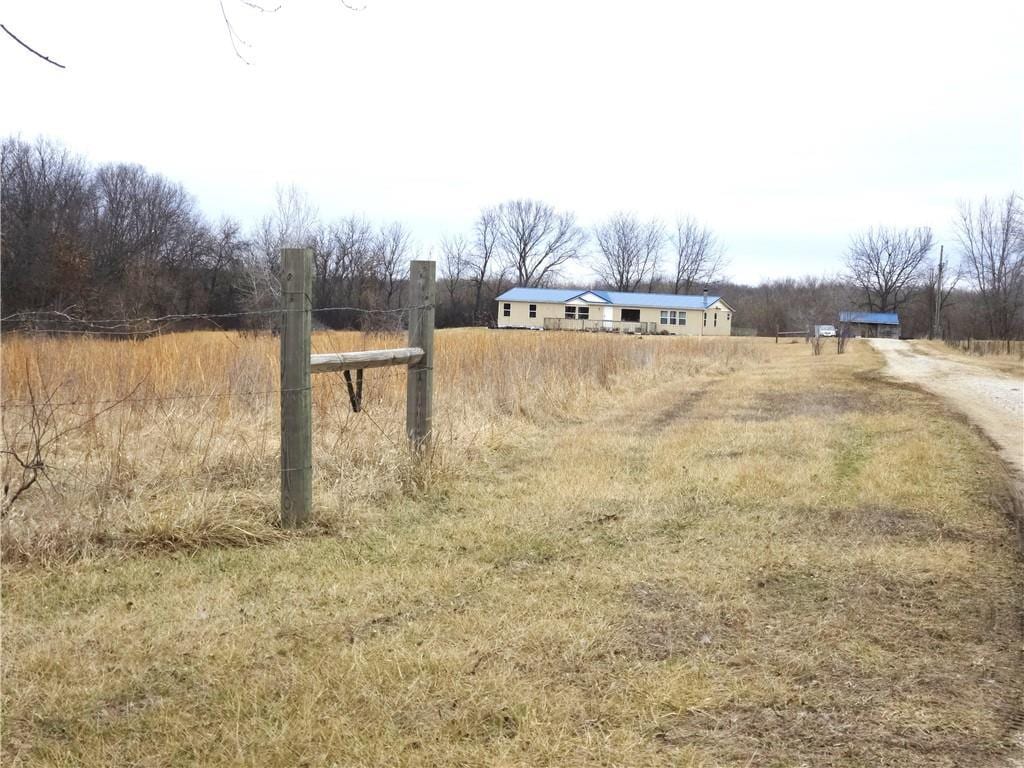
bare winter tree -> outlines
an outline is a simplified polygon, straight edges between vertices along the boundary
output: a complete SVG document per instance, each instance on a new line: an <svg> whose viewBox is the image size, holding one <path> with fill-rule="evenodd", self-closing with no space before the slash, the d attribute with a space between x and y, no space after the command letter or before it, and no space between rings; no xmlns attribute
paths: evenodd
<svg viewBox="0 0 1024 768"><path fill-rule="evenodd" d="M288 247L315 247L318 228L318 212L304 191L292 185L288 187L278 186L275 190L275 210L261 219L249 240L250 251L246 260L246 274L242 284L246 308L252 310L267 310L277 305L280 289L278 274L280 249Z"/></svg>
<svg viewBox="0 0 1024 768"><path fill-rule="evenodd" d="M645 281L649 286L655 274L659 257L664 241L664 228L656 218L644 223L633 214L620 212L615 214L594 229L594 235L599 251L595 259L594 270L602 282L618 291L635 292Z"/></svg>
<svg viewBox="0 0 1024 768"><path fill-rule="evenodd" d="M474 290L472 321L478 324L482 319L481 311L484 287L494 271L497 258L498 228L499 217L497 208L484 208L474 225L472 248L468 256L467 273Z"/></svg>
<svg viewBox="0 0 1024 768"><path fill-rule="evenodd" d="M372 247L374 236L370 223L360 217L353 215L338 220L329 226L331 261L327 275L329 289L327 302L334 306L354 307L364 303L364 297L374 279ZM359 321L360 317L349 310L340 310L335 312L321 314L321 318L330 313L328 321L338 328Z"/></svg>
<svg viewBox="0 0 1024 768"><path fill-rule="evenodd" d="M470 260L470 245L460 234L455 236L442 238L440 247L441 253L441 261L439 265L440 275L448 296L448 308L447 315L452 318L456 318L460 315L459 308L459 295Z"/></svg>
<svg viewBox="0 0 1024 768"><path fill-rule="evenodd" d="M402 284L407 277L411 246L411 234L400 222L394 222L381 228L373 244L374 262L384 299L384 308L391 309L397 300Z"/></svg>
<svg viewBox="0 0 1024 768"><path fill-rule="evenodd" d="M933 245L933 236L930 228L902 229L880 227L855 235L852 239L846 259L848 277L859 289L863 297L863 305L872 311L893 312L908 302L922 279L927 257Z"/></svg>
<svg viewBox="0 0 1024 768"><path fill-rule="evenodd" d="M960 245L963 269L981 298L990 334L994 338L1003 339L1021 335L1024 321L1024 204L1020 195L1014 192L1001 201L991 201L986 198L975 210L968 202L961 205L956 225L957 237Z"/></svg>
<svg viewBox="0 0 1024 768"><path fill-rule="evenodd" d="M254 256L260 267L276 274L278 267L279 249L284 248L312 247L318 227L318 212L306 193L295 185L275 188L275 210L261 219L252 238Z"/></svg>
<svg viewBox="0 0 1024 768"><path fill-rule="evenodd" d="M675 257L675 267L673 279L673 292L677 294L690 294L696 287L720 280L727 262L722 248L712 230L691 217L677 219L675 230L670 237Z"/></svg>
<svg viewBox="0 0 1024 768"><path fill-rule="evenodd" d="M92 257L88 246L91 236L95 191L91 171L83 160L55 142L39 139L31 143L10 136L0 144L0 220L2 224L0 281L5 311L68 307L81 300L84 288L91 287Z"/></svg>
<svg viewBox="0 0 1024 768"><path fill-rule="evenodd" d="M587 239L585 231L576 224L575 217L571 212L560 212L544 202L530 200L514 200L501 204L496 211L496 245L519 286L536 287L557 274L562 266L575 260L580 256Z"/></svg>

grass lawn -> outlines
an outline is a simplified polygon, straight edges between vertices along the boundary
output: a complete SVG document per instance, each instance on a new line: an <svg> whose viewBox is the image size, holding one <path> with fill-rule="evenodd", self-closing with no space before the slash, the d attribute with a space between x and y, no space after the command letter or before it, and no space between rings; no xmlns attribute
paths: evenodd
<svg viewBox="0 0 1024 768"><path fill-rule="evenodd" d="M3 569L3 765L502 766L947 766L986 765L1003 755L1019 720L1021 691L1020 566L1014 533L1004 513L1005 478L993 450L977 432L925 394L878 379L879 358L865 343L853 342L849 354L813 357L805 344L766 344L764 361L718 375L672 371L641 386L626 375L581 413L528 422L479 443L467 465L426 487L345 511L342 496L317 502L342 508L329 534L291 537L265 545L172 552L95 554L62 564L14 563Z"/></svg>

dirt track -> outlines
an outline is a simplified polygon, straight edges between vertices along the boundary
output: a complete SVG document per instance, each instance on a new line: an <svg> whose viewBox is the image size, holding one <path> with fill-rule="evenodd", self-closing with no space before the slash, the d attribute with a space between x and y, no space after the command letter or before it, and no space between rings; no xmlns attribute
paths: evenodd
<svg viewBox="0 0 1024 768"><path fill-rule="evenodd" d="M871 343L885 355L888 364L886 373L896 378L916 384L941 397L980 427L999 448L1001 454L1010 466L1015 469L1018 488L1024 490L1024 379L988 371L975 366L920 352L905 341L874 339Z"/></svg>

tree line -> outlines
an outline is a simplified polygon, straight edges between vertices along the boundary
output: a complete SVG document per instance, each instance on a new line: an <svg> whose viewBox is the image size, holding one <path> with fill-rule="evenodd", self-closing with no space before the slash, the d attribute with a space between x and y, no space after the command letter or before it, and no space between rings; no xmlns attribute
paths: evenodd
<svg viewBox="0 0 1024 768"><path fill-rule="evenodd" d="M271 315L241 313L273 309L279 304L278 252L281 247L310 247L314 260L314 305L319 323L336 328L396 327L403 306L410 258L436 256L440 273L438 325L484 325L494 321L496 295L513 286L558 286L568 265L585 264L594 275L593 287L629 292L698 293L705 288L725 296L736 311L736 325L762 334L833 321L841 310L855 308L900 313L905 334L1003 338L1024 337L1024 208L1020 195L961 205L956 223L956 260L936 251L931 228L871 228L852 236L841 274L830 277L789 278L748 286L726 280L727 254L714 230L688 215L669 224L621 211L586 229L572 213L538 200L511 200L481 209L468 232L443 237L434 249L424 250L403 222L371 222L356 214L327 221L300 189L278 189L273 210L249 227L232 218L208 219L185 187L139 165L116 163L94 166L55 141L9 137L0 146L0 295L6 316L25 311L54 310L83 318L150 317L171 314L239 315L220 324L227 328L265 322Z"/></svg>

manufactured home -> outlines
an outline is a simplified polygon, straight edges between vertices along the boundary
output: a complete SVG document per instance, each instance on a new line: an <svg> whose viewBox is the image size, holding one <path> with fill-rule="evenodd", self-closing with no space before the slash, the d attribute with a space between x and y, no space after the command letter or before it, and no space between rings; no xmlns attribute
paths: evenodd
<svg viewBox="0 0 1024 768"><path fill-rule="evenodd" d="M497 297L497 326L504 328L523 328L557 330L574 330L703 336L730 336L733 314L733 308L719 296L634 293L597 290L522 288L517 286Z"/></svg>

